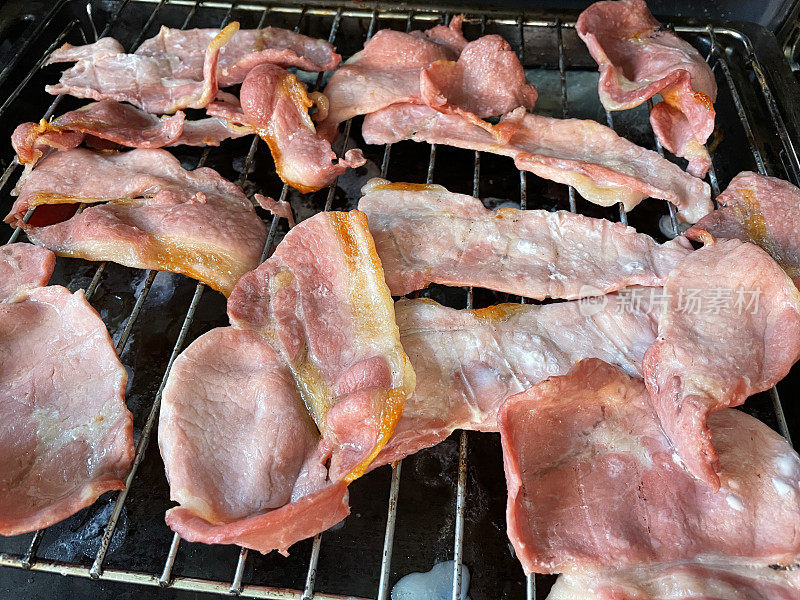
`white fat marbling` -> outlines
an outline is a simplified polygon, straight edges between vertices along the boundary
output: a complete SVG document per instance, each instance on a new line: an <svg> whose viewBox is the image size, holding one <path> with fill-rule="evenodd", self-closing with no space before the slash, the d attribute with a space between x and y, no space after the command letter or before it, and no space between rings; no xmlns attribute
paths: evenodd
<svg viewBox="0 0 800 600"><path fill-rule="evenodd" d="M787 478L797 479L800 474L800 459L796 454L790 453L785 453L778 455L775 459L775 464L780 475Z"/></svg>
<svg viewBox="0 0 800 600"><path fill-rule="evenodd" d="M772 481L773 486L780 496L789 496L795 493L796 487L794 486L784 478L776 477L772 477L771 481Z"/></svg>
<svg viewBox="0 0 800 600"><path fill-rule="evenodd" d="M732 508L737 511L743 511L745 507L742 499L737 496L733 494L728 494L726 498L727 504Z"/></svg>

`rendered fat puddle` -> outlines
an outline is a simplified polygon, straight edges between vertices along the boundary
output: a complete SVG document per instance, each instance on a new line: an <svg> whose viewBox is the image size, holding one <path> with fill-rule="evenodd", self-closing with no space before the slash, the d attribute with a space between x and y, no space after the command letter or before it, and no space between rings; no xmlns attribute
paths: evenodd
<svg viewBox="0 0 800 600"><path fill-rule="evenodd" d="M391 600L451 600L453 591L453 583L454 561L436 563L430 571L422 573L416 572L408 574L399 580L391 590ZM466 565L462 565L461 578L461 600L469 600L467 593L469 587L470 577L469 571Z"/></svg>

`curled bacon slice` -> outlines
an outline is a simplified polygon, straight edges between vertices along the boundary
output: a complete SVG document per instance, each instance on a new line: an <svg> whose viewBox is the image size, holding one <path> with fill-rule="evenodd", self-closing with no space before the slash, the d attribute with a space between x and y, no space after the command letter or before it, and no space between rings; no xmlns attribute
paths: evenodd
<svg viewBox="0 0 800 600"><path fill-rule="evenodd" d="M593 4L580 15L576 29L600 67L599 93L603 105L609 110L626 110L637 106L659 93L664 101L657 104L651 113L650 120L657 137L668 150L689 160L688 171L698 177L704 176L711 164L709 154L703 145L713 131L715 115L713 105L717 92L716 82L710 67L695 48L662 26L650 13L644 0L604 0Z"/></svg>

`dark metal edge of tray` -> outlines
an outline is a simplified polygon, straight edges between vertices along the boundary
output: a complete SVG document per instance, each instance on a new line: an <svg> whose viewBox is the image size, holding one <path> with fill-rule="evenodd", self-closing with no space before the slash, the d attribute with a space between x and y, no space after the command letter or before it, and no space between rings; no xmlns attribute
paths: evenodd
<svg viewBox="0 0 800 600"><path fill-rule="evenodd" d="M708 24L737 32L752 49L752 57L762 64L769 88L777 92L775 100L788 132L791 145L796 149L800 127L800 111L790 100L799 97L800 87L794 78L773 34L761 26L749 23L719 23L664 19L664 23L670 21L678 27L683 25L704 27ZM435 7L419 4L367 4L347 2L334 3L313 0L305 3L310 6L329 7L343 6L349 9L368 10L378 9L382 11L397 12L418 6L421 10L463 12L474 13L477 8L455 4L439 5ZM82 565L37 559L31 566L21 562L22 556L0 555L0 565L27 567L33 570L83 576L89 576L89 568ZM196 591L213 591L219 593L230 593L230 583L203 581L186 577L176 577L169 583L172 588ZM148 573L111 569L104 569L99 578L108 581L125 581L153 585L159 585L157 577ZM281 597L300 597L300 591L247 585L248 595L276 598ZM521 13L512 11L482 11L493 17L518 17ZM577 13L562 13L567 28L574 20ZM315 598L345 598L348 596L330 595L314 593ZM552 21L557 13L551 11L546 13L546 21ZM534 11L523 11L526 18L535 18ZM0 19L7 9L7 5L0 9Z"/></svg>

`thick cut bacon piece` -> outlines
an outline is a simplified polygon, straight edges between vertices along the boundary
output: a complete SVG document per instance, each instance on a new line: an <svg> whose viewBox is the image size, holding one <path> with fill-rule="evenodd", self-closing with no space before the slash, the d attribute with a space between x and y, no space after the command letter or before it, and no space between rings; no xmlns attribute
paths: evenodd
<svg viewBox="0 0 800 600"><path fill-rule="evenodd" d="M242 83L247 73L255 66L267 63L286 68L295 67L304 71L317 72L336 69L341 59L332 45L323 40L308 37L286 29L267 27L262 29L240 30L235 33L230 41L221 51L219 56L218 73L220 87L226 87ZM162 26L157 35L143 42L136 51L135 55L168 60L176 65L175 76L184 79L202 79L204 52L220 30L216 29L199 29L183 30Z"/></svg>
<svg viewBox="0 0 800 600"><path fill-rule="evenodd" d="M16 302L22 299L33 289L46 286L51 276L55 263L55 255L50 251L41 247L20 243L0 246L0 302Z"/></svg>
<svg viewBox="0 0 800 600"><path fill-rule="evenodd" d="M578 572L587 568L617 569L649 563L694 560L727 562L733 560L760 566L793 564L800 555L800 458L783 438L753 417L731 409L714 413L709 420L718 443L723 484L717 494L683 470L653 410L644 383L603 362L593 359L579 362L567 376L554 377L506 401L498 416L509 495L507 513L509 536L526 573Z"/></svg>
<svg viewBox="0 0 800 600"><path fill-rule="evenodd" d="M448 27L438 26L425 32L405 33L383 29L365 43L364 47L333 74L324 91L330 102L330 112L320 128L329 139L335 137L338 124L357 115L368 114L397 103L423 103L443 113L456 114L502 138L503 130L496 130L482 118L501 115L520 107L532 109L538 96L535 88L527 82L522 65L506 40L496 35L487 35L467 44L461 33L462 18L456 16Z"/></svg>
<svg viewBox="0 0 800 600"><path fill-rule="evenodd" d="M291 369L297 386L319 429L331 455L330 479L351 481L362 474L389 439L403 410L404 402L414 389L414 372L402 347L394 315L394 307L363 212L322 212L292 228L267 262L240 279L228 302L228 314L234 327L262 332L274 345Z"/></svg>
<svg viewBox="0 0 800 600"><path fill-rule="evenodd" d="M234 123L251 127L269 145L275 164L277 173L284 182L304 193L316 191L330 184L349 167L355 168L367 162L360 150L349 150L342 159L337 159L329 141L318 135L308 112L314 102L307 93L304 85L292 74L280 67L270 64L262 64L255 67L247 74L241 88L241 113L229 103L209 106L209 114L220 116Z"/></svg>
<svg viewBox="0 0 800 600"><path fill-rule="evenodd" d="M547 179L573 186L585 199L602 206L610 206L620 201L629 211L645 198L650 197L668 200L675 205L682 220L692 224L712 210L709 185L683 172L676 164L619 136L610 128L589 120L552 118L515 111L493 128L502 130L507 142L501 142L492 134L456 115L443 114L429 107L410 104L398 104L366 116L361 131L366 142L372 144L386 144L408 139L494 153L513 158L517 167Z"/></svg>
<svg viewBox="0 0 800 600"><path fill-rule="evenodd" d="M713 131L715 115L713 105L717 92L715 77L709 66L696 49L673 33L665 29L650 13L644 0L607 0L594 3L581 14L575 28L600 68L599 94L602 103L607 110L624 110L636 107L659 93L663 99L652 111L650 120L657 137L668 150L689 160L688 172L703 177L712 163L704 144Z"/></svg>
<svg viewBox="0 0 800 600"><path fill-rule="evenodd" d="M405 295L433 283L461 286L477 286L536 299L553 298L572 299L589 295L601 295L631 286L659 286L677 263L692 250L683 237L663 245L625 225L566 212L526 211L508 208L488 210L478 198L448 192L443 186L396 183L372 178L363 188L359 208L367 215L377 250L386 273L387 284L394 296Z"/></svg>
<svg viewBox="0 0 800 600"><path fill-rule="evenodd" d="M708 564L704 562L678 562L680 563L644 565L614 572L590 571L561 575L556 581L546 600L698 600L702 599L725 600L795 600L800 594L800 574L795 570L778 570L767 567L754 567L734 562L718 564Z"/></svg>
<svg viewBox="0 0 800 600"><path fill-rule="evenodd" d="M664 431L674 445L687 470L715 490L720 487L719 462L706 421L710 413L725 407L742 405L748 396L769 389L787 374L800 355L800 294L786 275L770 256L756 245L735 240L725 240L694 252L682 260L667 278L664 288L666 302L659 320L659 338L647 352L644 362L645 381Z"/></svg>
<svg viewBox="0 0 800 600"><path fill-rule="evenodd" d="M261 333L228 327L215 329L201 336L176 359L164 390L159 423L159 444L170 485L171 499L181 504L167 512L166 523L184 539L208 543L237 544L266 553L276 549L284 553L294 543L333 526L348 515L346 483L328 481L318 432L308 414L290 369Z"/></svg>
<svg viewBox="0 0 800 600"><path fill-rule="evenodd" d="M12 144L20 163L34 165L49 148L64 150L77 147L89 136L89 145L96 138L129 147L146 148L157 148L182 145L204 146L209 145L219 145L222 140L252 134L251 129L233 126L223 119L214 118L186 121L184 113L179 111L169 118L160 118L129 105L110 100L103 100L66 113L50 122L43 120L39 124L31 122L20 124L12 135Z"/></svg>
<svg viewBox="0 0 800 600"><path fill-rule="evenodd" d="M0 535L14 535L49 526L88 506L104 491L122 489L133 458L132 416L125 407L124 393L128 374L120 363L104 324L79 291L73 294L61 286L39 287L47 282L54 264L53 253L25 244L0 247L0 266L4 283L0 300L0 477Z"/></svg>
<svg viewBox="0 0 800 600"><path fill-rule="evenodd" d="M417 385L389 442L373 466L389 463L441 442L456 429L497 431L497 411L506 399L554 375L565 375L576 362L585 358L598 358L619 366L632 376L641 377L643 356L656 337L657 317L652 315L648 293L635 302L633 298L611 294L589 302L567 302L544 305L504 304L480 310L455 310L425 299L413 300L402 299L396 303L396 313L403 346L417 374Z"/></svg>
<svg viewBox="0 0 800 600"><path fill-rule="evenodd" d="M239 187L227 181L209 167L185 171L177 159L164 150L138 149L123 153L98 152L78 148L49 154L25 180L6 222L23 227L31 240L52 250L58 255L97 260L108 260L132 267L166 270L189 275L228 295L240 276L258 265L267 233L252 204ZM27 210L38 206L82 202L93 205L63 222L46 224L48 207L40 208L30 223L22 223ZM46 221L40 227L33 223L37 218Z"/></svg>
<svg viewBox="0 0 800 600"><path fill-rule="evenodd" d="M128 102L148 112L157 114L172 113L185 108L203 108L213 101L219 88L218 75L218 62L220 51L238 30L239 24L233 21L209 40L202 54L202 69L196 77L183 77L180 61L171 60L169 56L150 56L124 53L119 44L97 42L89 46L75 48L67 44L49 56L47 63L76 61L75 65L63 72L58 84L45 87L46 91L52 94L67 94L78 97L99 100L109 99Z"/></svg>
<svg viewBox="0 0 800 600"><path fill-rule="evenodd" d="M716 198L719 208L706 216L686 232L687 237L709 244L722 239L737 239L756 243L769 253L784 269L793 280L796 286L800 286L800 189L786 181L749 172L742 172L733 178L727 189Z"/></svg>

